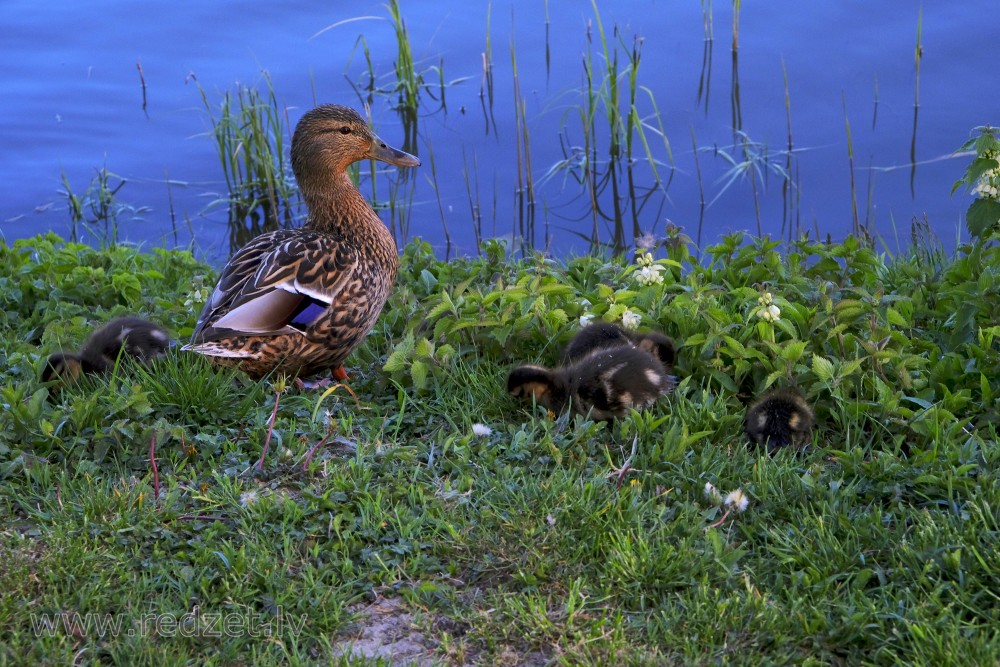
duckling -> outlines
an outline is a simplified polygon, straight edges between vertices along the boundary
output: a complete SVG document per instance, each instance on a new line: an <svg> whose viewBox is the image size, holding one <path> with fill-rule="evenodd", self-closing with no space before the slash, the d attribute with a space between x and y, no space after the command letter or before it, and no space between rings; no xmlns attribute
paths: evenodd
<svg viewBox="0 0 1000 667"><path fill-rule="evenodd" d="M127 356L143 364L164 354L170 343L170 336L165 330L153 323L137 317L127 316L114 319L92 332L78 354L58 353L50 355L42 372L41 381L46 382L59 379L61 386L75 383L82 375L103 372L113 367L120 356Z"/></svg>
<svg viewBox="0 0 1000 667"><path fill-rule="evenodd" d="M608 421L626 415L631 408L640 409L649 407L662 395L673 389L674 380L657 360L647 353L628 345L598 349L565 366L551 369L533 365L520 366L512 370L508 378L507 391L516 398L533 398L535 402L556 413L568 410L575 414L589 415L596 419Z"/></svg>
<svg viewBox="0 0 1000 667"><path fill-rule="evenodd" d="M802 444L808 440L815 425L815 415L813 409L798 390L791 388L777 388L768 391L747 407L745 421L745 432L754 444L766 446L769 454L779 447Z"/></svg>
<svg viewBox="0 0 1000 667"><path fill-rule="evenodd" d="M343 361L363 340L377 320L395 281L399 260L394 238L346 173L353 162L372 158L400 167L419 167L419 159L385 144L354 109L337 105L320 105L305 113L295 128L291 149L292 169L310 214L303 227L263 233L238 250L221 272L217 286L201 311L190 343L181 348L205 355L217 366L238 367L256 379L278 370L303 377L329 371L340 377Z"/></svg>
<svg viewBox="0 0 1000 667"><path fill-rule="evenodd" d="M609 322L594 322L580 329L567 346L565 356L568 361L574 361L597 349L631 345L650 354L660 360L665 370L670 371L676 361L676 348L673 341L664 334L653 331L642 333L634 332Z"/></svg>

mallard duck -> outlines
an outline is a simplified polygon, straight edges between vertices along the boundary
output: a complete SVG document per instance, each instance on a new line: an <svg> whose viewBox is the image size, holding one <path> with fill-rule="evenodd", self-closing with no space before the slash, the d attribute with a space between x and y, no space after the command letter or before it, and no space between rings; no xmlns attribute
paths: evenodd
<svg viewBox="0 0 1000 667"><path fill-rule="evenodd" d="M770 453L779 447L801 444L808 440L815 425L815 417L813 409L798 390L791 388L777 388L768 391L747 407L745 421L745 432L754 444L765 446Z"/></svg>
<svg viewBox="0 0 1000 667"><path fill-rule="evenodd" d="M78 354L58 353L50 355L42 372L41 381L46 382L57 380L63 385L73 384L81 375L103 372L113 367L120 357L129 357L142 364L164 354L170 343L170 336L163 328L149 321L136 317L127 316L114 319L92 332Z"/></svg>
<svg viewBox="0 0 1000 667"><path fill-rule="evenodd" d="M237 251L222 271L215 289L201 312L190 343L182 348L204 354L216 365L238 367L256 379L276 370L305 377L326 371L343 373L342 362L374 326L395 280L398 268L398 252L392 235L350 179L346 169L354 162L369 158L406 168L420 165L418 158L388 146L371 131L361 116L354 109L337 105L321 105L305 113L296 126L291 145L291 165L309 214L304 227L263 233Z"/></svg>
<svg viewBox="0 0 1000 667"><path fill-rule="evenodd" d="M517 367L509 374L507 387L510 394L517 398L533 399L537 403L556 413L569 409L572 413L590 416L600 420L609 420L626 415L630 408L640 409L649 407L662 395L672 390L675 382L659 361L647 353L629 345L598 349L563 367L548 369L540 366L528 365Z"/></svg>
<svg viewBox="0 0 1000 667"><path fill-rule="evenodd" d="M651 331L642 333L631 331L612 323L604 322L594 322L580 329L567 346L565 354L566 359L571 362L579 359L596 350L624 345L631 345L652 355L661 361L665 370L670 371L676 361L676 348L673 341L662 333Z"/></svg>

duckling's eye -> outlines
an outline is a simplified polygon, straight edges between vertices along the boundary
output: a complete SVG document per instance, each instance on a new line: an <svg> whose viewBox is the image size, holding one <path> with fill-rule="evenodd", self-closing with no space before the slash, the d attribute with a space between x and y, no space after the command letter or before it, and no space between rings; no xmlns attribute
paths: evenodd
<svg viewBox="0 0 1000 667"><path fill-rule="evenodd" d="M339 128L339 132L344 135L352 133L351 132L351 128L348 126L343 126Z"/></svg>

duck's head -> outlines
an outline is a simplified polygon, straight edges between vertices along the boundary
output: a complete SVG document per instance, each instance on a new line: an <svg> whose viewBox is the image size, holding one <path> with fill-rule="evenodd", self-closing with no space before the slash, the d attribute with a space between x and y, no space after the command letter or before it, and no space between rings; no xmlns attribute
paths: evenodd
<svg viewBox="0 0 1000 667"><path fill-rule="evenodd" d="M305 113L297 124L292 141L291 154L293 171L300 185L308 181L312 174L328 172L340 173L345 171L350 164L365 159L376 159L399 167L413 167L421 165L419 159L412 155L391 147L374 134L360 114L350 107L326 104L318 106Z"/></svg>

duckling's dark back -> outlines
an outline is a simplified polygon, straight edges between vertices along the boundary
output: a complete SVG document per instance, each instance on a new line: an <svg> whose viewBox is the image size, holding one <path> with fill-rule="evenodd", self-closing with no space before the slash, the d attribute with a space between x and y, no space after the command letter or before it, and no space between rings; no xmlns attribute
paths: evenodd
<svg viewBox="0 0 1000 667"><path fill-rule="evenodd" d="M641 333L627 330L613 323L605 322L594 322L580 329L571 340L567 347L564 355L567 362L576 361L595 351L623 346L633 346L651 355L659 360L666 371L670 371L676 361L676 348L672 339L659 332L651 331Z"/></svg>
<svg viewBox="0 0 1000 667"><path fill-rule="evenodd" d="M609 419L625 416L630 409L641 409L649 407L662 395L673 389L674 380L658 360L649 354L630 345L623 345L595 351L563 369L572 396L573 410L581 414L589 414L596 419Z"/></svg>
<svg viewBox="0 0 1000 667"><path fill-rule="evenodd" d="M137 317L127 316L112 320L93 331L84 344L79 354L55 353L48 358L41 374L41 382L59 381L59 386L75 383L81 375L104 372L113 366L120 356L128 356L141 363L145 363L165 353L170 343L170 337L164 329L153 323Z"/></svg>
<svg viewBox="0 0 1000 667"><path fill-rule="evenodd" d="M92 333L81 351L81 357L94 366L110 367L122 353L140 362L145 362L165 353L170 343L169 335L160 327L153 323L137 317L120 317L112 320Z"/></svg>
<svg viewBox="0 0 1000 667"><path fill-rule="evenodd" d="M565 358L567 362L572 362L580 359L598 350L632 344L632 340L624 329L612 323L604 322L593 322L580 329L571 340L565 351Z"/></svg>

